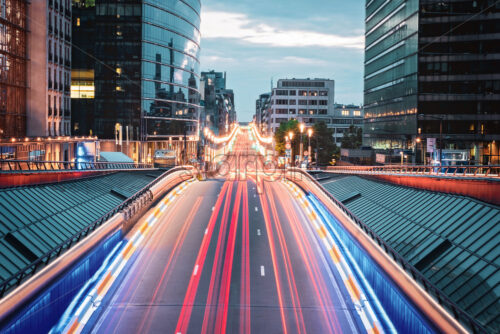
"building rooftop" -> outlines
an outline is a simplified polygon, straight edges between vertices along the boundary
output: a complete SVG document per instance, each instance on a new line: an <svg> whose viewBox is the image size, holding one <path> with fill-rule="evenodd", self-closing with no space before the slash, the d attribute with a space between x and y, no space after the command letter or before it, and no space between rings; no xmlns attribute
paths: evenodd
<svg viewBox="0 0 500 334"><path fill-rule="evenodd" d="M129 172L119 172L107 175L54 184L0 189L0 282L4 281L38 259L93 222L97 220L140 190L160 175L163 171L131 171Z"/></svg>
<svg viewBox="0 0 500 334"><path fill-rule="evenodd" d="M321 173L316 176L327 190L373 230L393 248L460 307L492 332L500 332L500 207L487 204L470 198L409 188L371 180L356 176L340 175Z"/></svg>

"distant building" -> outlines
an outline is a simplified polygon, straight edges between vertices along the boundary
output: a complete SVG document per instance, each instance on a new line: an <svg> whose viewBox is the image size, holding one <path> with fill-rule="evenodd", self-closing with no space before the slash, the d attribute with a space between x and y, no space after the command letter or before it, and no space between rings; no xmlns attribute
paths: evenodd
<svg viewBox="0 0 500 334"><path fill-rule="evenodd" d="M270 115L267 120L269 125L269 130L274 133L281 123L286 122L291 119L296 119L300 122L304 122L308 126L309 126L321 121L328 122L329 118L334 115L334 81L327 79L280 79L277 84L277 88L273 88L271 100Z"/></svg>
<svg viewBox="0 0 500 334"><path fill-rule="evenodd" d="M71 42L71 5L69 0L53 1L52 0L28 2L17 0L2 2L0 9L0 34L4 34L0 49L0 137L28 137L65 136L70 134L70 125L71 111L69 94L70 90Z"/></svg>
<svg viewBox="0 0 500 334"><path fill-rule="evenodd" d="M364 114L362 106L352 105L334 104L334 114L327 122L327 127L333 129L333 136L335 141L338 146L340 146L345 132L347 132L351 125L361 129L363 126Z"/></svg>
<svg viewBox="0 0 500 334"><path fill-rule="evenodd" d="M416 153L416 162L428 162L430 153L440 147L467 151L474 163L499 163L500 119L500 27L497 16L499 8L486 1L444 0L372 1L366 0L366 9L364 106L365 110L364 143L377 148L396 148L411 149Z"/></svg>
<svg viewBox="0 0 500 334"><path fill-rule="evenodd" d="M204 109L202 118L204 127L206 126L216 133L222 134L228 132L231 128L231 124L236 121L235 101L234 92L226 87L226 73L211 71L210 72L201 72L204 94Z"/></svg>
<svg viewBox="0 0 500 334"><path fill-rule="evenodd" d="M256 101L256 105L255 122L258 127L262 133L266 134L269 130L269 124L268 120L271 109L271 93L265 93L260 95Z"/></svg>

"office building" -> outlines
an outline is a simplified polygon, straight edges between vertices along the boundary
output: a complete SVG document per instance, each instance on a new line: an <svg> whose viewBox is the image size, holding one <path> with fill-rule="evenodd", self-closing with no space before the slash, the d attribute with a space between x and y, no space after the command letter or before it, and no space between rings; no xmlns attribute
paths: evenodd
<svg viewBox="0 0 500 334"><path fill-rule="evenodd" d="M330 116L334 116L334 80L324 79L280 79L277 84L277 88L273 88L271 100L270 114L268 121L270 131L275 132L282 122L286 122L291 119L296 119L300 122L302 122L309 126L315 123L323 121L327 122Z"/></svg>
<svg viewBox="0 0 500 334"><path fill-rule="evenodd" d="M397 148L414 149L416 162L430 162L431 156L438 148L463 150L469 158L471 163L499 163L500 117L500 45L500 21L498 17L499 5L486 1L439 1L423 0L373 1L366 1L365 72L364 106L365 110L364 143L377 148Z"/></svg>
<svg viewBox="0 0 500 334"><path fill-rule="evenodd" d="M200 2L196 0L157 2L143 2L135 0L122 3L106 0L97 2L81 0L75 0L73 6L78 7L73 18L74 44L92 56L88 59L76 50L73 54L76 75L72 78L73 98L92 101L73 101L75 116L72 121L73 129L84 134L92 133L102 139L114 140L119 131L124 141L135 143L131 149L127 148L130 156L145 162L157 148L177 147L181 151L184 141L196 142L199 134L200 92L199 48L200 40Z"/></svg>
<svg viewBox="0 0 500 334"><path fill-rule="evenodd" d="M355 105L351 104L345 105L336 103L334 106L334 115L327 120L326 121L328 128L333 129L333 136L336 144L340 147L345 132L347 132L351 126L355 126L357 128L362 128L363 126L364 114L362 106Z"/></svg>

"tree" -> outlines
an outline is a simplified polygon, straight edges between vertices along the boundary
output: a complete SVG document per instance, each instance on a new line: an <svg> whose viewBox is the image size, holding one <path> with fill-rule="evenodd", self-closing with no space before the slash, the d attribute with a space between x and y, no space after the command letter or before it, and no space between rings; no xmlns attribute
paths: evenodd
<svg viewBox="0 0 500 334"><path fill-rule="evenodd" d="M313 152L316 149L318 153L318 159L317 164L320 165L329 164L333 157L338 161L338 156L340 152L339 148L334 141L333 134L333 129L328 128L325 122L319 122L314 125L313 130L313 135L311 139L311 144Z"/></svg>
<svg viewBox="0 0 500 334"><path fill-rule="evenodd" d="M341 144L342 148L351 149L357 149L361 147L362 145L362 129L354 126L355 125L351 125L347 132L344 132L344 133Z"/></svg>
<svg viewBox="0 0 500 334"><path fill-rule="evenodd" d="M293 139L293 145L292 147L294 155L299 152L298 150L300 143L300 137L299 122L296 120L290 120L280 124L280 127L276 130L275 134L276 152L280 155L284 155L285 151L286 141L285 137L287 136L291 130L294 134Z"/></svg>

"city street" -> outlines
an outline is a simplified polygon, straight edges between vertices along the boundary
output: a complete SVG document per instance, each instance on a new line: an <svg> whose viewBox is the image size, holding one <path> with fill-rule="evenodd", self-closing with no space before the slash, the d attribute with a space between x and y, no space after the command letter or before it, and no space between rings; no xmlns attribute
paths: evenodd
<svg viewBox="0 0 500 334"><path fill-rule="evenodd" d="M148 332L203 333L245 332L264 333L317 333L362 332L359 319L343 285L338 283L338 274L333 272L304 213L287 188L280 181L255 183L255 174L248 176L247 180L234 180L237 162L244 166L250 147L246 131L237 138L234 153L228 161L232 171L227 179L216 178L194 183L179 197L152 230L119 284L104 301L105 305L90 323L94 328L84 330L99 333Z"/></svg>

